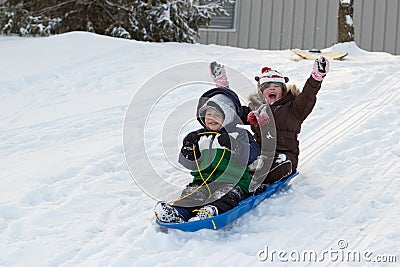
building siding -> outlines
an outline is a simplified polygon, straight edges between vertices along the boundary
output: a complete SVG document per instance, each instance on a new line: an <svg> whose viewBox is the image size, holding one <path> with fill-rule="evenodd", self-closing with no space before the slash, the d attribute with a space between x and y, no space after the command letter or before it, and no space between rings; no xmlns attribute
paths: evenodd
<svg viewBox="0 0 400 267"><path fill-rule="evenodd" d="M309 49L313 48L322 49L334 45L337 41L337 19L339 4L339 0L236 0L236 16L234 29L228 30L214 30L201 29L197 41L204 44L214 44L225 45L243 48L251 48L273 50L278 50L294 48ZM355 0L353 17L355 32L355 41L360 48L369 51L382 51L398 55L400 51L400 4L398 0Z"/></svg>

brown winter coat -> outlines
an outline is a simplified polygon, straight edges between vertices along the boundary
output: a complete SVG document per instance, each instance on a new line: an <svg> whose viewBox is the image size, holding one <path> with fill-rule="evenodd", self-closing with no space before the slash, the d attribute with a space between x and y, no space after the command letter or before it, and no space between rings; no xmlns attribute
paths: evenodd
<svg viewBox="0 0 400 267"><path fill-rule="evenodd" d="M317 81L310 76L306 82L301 93L300 93L295 86L290 87L287 93L281 98L272 104L270 106L275 121L276 133L277 137L276 150L277 153L284 153L292 161L293 171L294 173L296 171L298 163L299 147L298 135L301 130L301 125L314 108L316 101L316 96L321 86L321 82ZM256 109L263 104L260 94L255 93L249 96L249 106L242 106L243 111L242 120L245 124L249 124L247 121L247 116L252 110ZM251 124L251 128L254 133L254 137L261 147L261 135L260 128Z"/></svg>

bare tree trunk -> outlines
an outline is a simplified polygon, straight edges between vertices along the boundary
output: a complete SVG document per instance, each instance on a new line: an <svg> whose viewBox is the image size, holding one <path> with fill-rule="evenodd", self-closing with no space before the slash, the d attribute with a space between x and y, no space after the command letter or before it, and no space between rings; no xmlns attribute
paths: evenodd
<svg viewBox="0 0 400 267"><path fill-rule="evenodd" d="M338 24L338 42L340 43L345 42L354 41L354 31L353 16L353 12L354 0L339 0Z"/></svg>

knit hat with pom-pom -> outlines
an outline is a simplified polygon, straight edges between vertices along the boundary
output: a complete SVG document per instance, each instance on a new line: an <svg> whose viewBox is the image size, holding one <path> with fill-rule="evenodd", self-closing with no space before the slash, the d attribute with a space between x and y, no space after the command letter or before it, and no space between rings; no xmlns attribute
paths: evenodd
<svg viewBox="0 0 400 267"><path fill-rule="evenodd" d="M266 88L266 85L270 85L268 84L273 83L279 84L283 91L285 92L287 91L285 83L289 82L289 78L284 76L279 72L268 67L263 67L261 71L261 75L260 76L256 76L255 79L258 83L258 87L261 91L262 88Z"/></svg>

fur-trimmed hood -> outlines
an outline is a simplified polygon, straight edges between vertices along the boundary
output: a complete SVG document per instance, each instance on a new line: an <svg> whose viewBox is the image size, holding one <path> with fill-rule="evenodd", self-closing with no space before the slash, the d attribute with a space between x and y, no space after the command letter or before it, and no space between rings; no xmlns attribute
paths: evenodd
<svg viewBox="0 0 400 267"><path fill-rule="evenodd" d="M254 110L255 109L256 109L263 104L264 99L262 94L258 92L252 92L248 97L249 103L249 107ZM288 92L283 95L281 99L285 98L287 95L291 95L295 97L297 97L300 93L299 89L294 84L292 85L288 85L287 88ZM258 87L257 90L259 90Z"/></svg>

